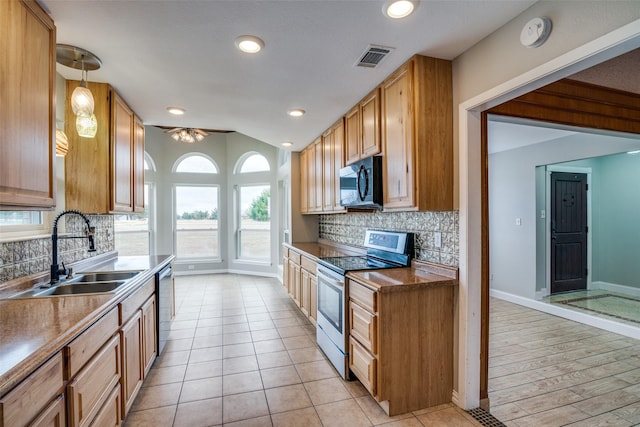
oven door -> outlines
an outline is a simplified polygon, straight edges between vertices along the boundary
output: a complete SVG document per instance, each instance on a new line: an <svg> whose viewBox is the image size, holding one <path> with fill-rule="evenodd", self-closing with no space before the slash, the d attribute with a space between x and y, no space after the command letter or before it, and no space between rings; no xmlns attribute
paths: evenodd
<svg viewBox="0 0 640 427"><path fill-rule="evenodd" d="M346 351L345 334L345 283L344 276L339 275L331 271L320 267L318 270L318 325L334 343L339 348L344 352Z"/></svg>

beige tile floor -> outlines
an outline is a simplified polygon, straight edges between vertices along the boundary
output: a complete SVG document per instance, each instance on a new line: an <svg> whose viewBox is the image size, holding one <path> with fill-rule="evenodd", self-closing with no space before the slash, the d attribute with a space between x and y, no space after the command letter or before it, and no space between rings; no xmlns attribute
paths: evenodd
<svg viewBox="0 0 640 427"><path fill-rule="evenodd" d="M640 341L520 306L492 297L491 304L489 367L489 393L492 414L508 426L625 426L640 425Z"/></svg>
<svg viewBox="0 0 640 427"><path fill-rule="evenodd" d="M358 381L343 381L315 344L315 328L302 314L275 279L226 274L182 277L176 277L177 314L165 352L155 363L125 422L126 427L141 426L289 426L296 427L319 426L358 426L385 425L390 427L445 426L471 427L481 425L465 412L451 404L388 418Z"/></svg>

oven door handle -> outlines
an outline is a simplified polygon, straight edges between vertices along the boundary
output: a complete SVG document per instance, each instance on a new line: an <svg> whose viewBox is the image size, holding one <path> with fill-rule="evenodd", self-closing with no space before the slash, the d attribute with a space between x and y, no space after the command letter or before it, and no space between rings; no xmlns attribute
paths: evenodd
<svg viewBox="0 0 640 427"><path fill-rule="evenodd" d="M337 280L332 277L325 274L320 271L317 271L318 281L322 280L325 283L335 288L342 289L340 290L344 289L344 282Z"/></svg>

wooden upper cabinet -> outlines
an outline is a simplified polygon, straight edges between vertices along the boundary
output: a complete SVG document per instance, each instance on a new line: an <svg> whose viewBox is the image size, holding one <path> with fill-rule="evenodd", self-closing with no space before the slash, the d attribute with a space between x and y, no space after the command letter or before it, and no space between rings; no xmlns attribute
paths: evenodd
<svg viewBox="0 0 640 427"><path fill-rule="evenodd" d="M381 153L380 122L380 89L376 88L345 115L345 158L346 164L350 164L360 159Z"/></svg>
<svg viewBox="0 0 640 427"><path fill-rule="evenodd" d="M309 152L305 148L300 154L299 163L300 175L301 179L300 184L300 210L303 215L309 212L309 190L308 185L309 177L308 162L308 158Z"/></svg>
<svg viewBox="0 0 640 427"><path fill-rule="evenodd" d="M323 183L323 192L324 202L322 208L323 212L336 213L345 211L344 207L340 205L340 170L343 166L344 121L341 119L328 130L324 133L322 138L323 144L323 168L324 172Z"/></svg>
<svg viewBox="0 0 640 427"><path fill-rule="evenodd" d="M94 112L98 123L97 135L93 138L83 138L78 135L75 126L76 118L70 107L70 97L79 82L69 80L67 84L66 134L69 140L69 151L65 160L65 181L66 207L88 213L128 213L144 211L144 126L134 113L109 84L88 82L88 87L94 96L95 104Z"/></svg>
<svg viewBox="0 0 640 427"><path fill-rule="evenodd" d="M315 212L322 212L323 206L323 177L324 173L323 168L323 149L322 138L317 138L313 144L313 149L315 153L313 158L315 163L314 169L315 173L314 177L313 188L315 192L314 204L311 209Z"/></svg>
<svg viewBox="0 0 640 427"><path fill-rule="evenodd" d="M333 140L332 138L333 146L333 154L334 158L333 167L333 175L335 179L333 191L334 193L332 210L335 212L343 212L347 209L340 205L340 169L345 166L344 159L344 135L345 133L344 120L340 119L332 128Z"/></svg>
<svg viewBox="0 0 640 427"><path fill-rule="evenodd" d="M55 207L56 176L55 171L55 94L56 30L53 21L34 0L6 0L0 2L0 73L3 81L0 93L0 196L0 210L46 209Z"/></svg>
<svg viewBox="0 0 640 427"><path fill-rule="evenodd" d="M381 87L382 142L384 155L383 170L384 210L453 210L453 119L451 65L450 61L416 55L385 80Z"/></svg>

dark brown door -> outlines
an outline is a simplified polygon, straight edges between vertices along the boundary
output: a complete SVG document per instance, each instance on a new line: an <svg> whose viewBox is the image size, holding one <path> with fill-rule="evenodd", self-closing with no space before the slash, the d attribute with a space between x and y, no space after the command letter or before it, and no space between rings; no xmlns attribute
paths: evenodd
<svg viewBox="0 0 640 427"><path fill-rule="evenodd" d="M587 174L575 173L552 172L551 177L551 294L586 289L587 285L587 189Z"/></svg>

